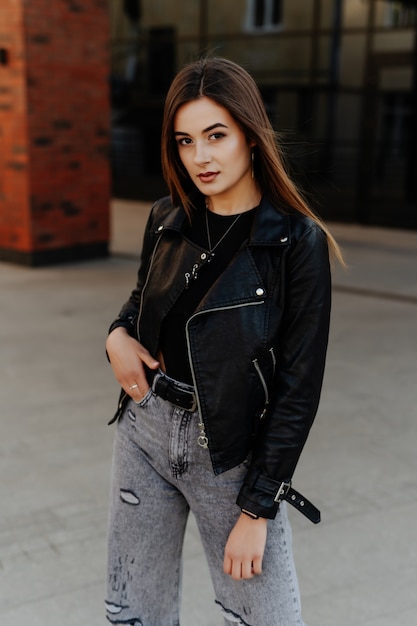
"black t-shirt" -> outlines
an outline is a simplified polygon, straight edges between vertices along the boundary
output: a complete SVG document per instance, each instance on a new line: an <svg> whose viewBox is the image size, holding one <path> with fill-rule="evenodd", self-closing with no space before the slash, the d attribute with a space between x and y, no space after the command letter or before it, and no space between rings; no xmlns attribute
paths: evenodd
<svg viewBox="0 0 417 626"><path fill-rule="evenodd" d="M193 313L202 299L224 270L244 242L249 237L256 209L241 213L236 222L237 214L229 216L220 215L207 211L207 215L211 246L214 253L209 262L200 267L196 280L191 279L188 288L184 290L162 322L160 337L160 348L163 354L166 372L169 376L184 383L193 384L188 355L185 330L186 323ZM210 249L207 232L206 215L206 207L200 207L193 212L191 223L187 222L184 231L184 236L194 243L206 250Z"/></svg>

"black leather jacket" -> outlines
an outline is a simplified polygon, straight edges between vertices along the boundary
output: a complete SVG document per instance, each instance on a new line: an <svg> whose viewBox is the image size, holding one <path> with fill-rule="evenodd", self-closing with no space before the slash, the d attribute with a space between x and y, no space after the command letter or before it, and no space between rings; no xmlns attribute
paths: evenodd
<svg viewBox="0 0 417 626"><path fill-rule="evenodd" d="M282 481L290 482L316 413L321 390L328 336L331 288L327 241L324 232L310 219L294 212L282 213L264 197L255 216L250 237L203 299L188 321L186 331L191 367L198 399L198 408L204 422L214 473L219 474L247 460L249 470L237 500L240 507L267 518L274 518L278 507L274 495ZM186 216L182 207L174 207L167 197L153 205L146 229L137 285L110 329L123 325L155 356L158 349L161 322L186 285L186 276L207 262L207 250L200 248L183 237L182 228ZM120 416L127 395L123 393L114 420Z"/></svg>

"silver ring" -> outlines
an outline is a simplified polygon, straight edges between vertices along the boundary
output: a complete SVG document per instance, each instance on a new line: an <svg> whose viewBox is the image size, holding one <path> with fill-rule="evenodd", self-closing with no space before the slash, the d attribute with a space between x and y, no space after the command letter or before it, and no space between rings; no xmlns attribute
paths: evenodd
<svg viewBox="0 0 417 626"><path fill-rule="evenodd" d="M139 385L135 384L131 386L129 386L130 391L131 390L132 390L134 389L139 387L137 386Z"/></svg>

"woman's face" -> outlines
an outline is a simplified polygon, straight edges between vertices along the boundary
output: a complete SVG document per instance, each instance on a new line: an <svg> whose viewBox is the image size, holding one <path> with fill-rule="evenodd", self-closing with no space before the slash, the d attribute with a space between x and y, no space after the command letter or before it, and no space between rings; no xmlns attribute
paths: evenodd
<svg viewBox="0 0 417 626"><path fill-rule="evenodd" d="M180 158L191 179L199 190L206 196L229 201L233 204L241 198L252 196L256 185L251 172L251 149L244 134L228 111L223 107L207 97L202 97L182 105L178 110L174 119L174 132Z"/></svg>

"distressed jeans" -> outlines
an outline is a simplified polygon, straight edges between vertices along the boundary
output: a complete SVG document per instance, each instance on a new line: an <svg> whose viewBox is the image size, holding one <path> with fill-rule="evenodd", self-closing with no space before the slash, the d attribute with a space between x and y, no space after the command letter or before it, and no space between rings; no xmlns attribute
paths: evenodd
<svg viewBox="0 0 417 626"><path fill-rule="evenodd" d="M268 520L268 534L262 574L251 579L235 581L223 572L224 547L240 512L235 502L247 468L246 462L216 477L211 466L209 451L196 443L200 433L198 412L190 413L162 399L150 390L140 403L129 401L118 424L115 437L111 489L108 549L108 586L106 602L107 617L111 624L137 626L179 626L183 539L190 508L195 516L210 571L217 603L228 626L305 626L301 616L300 599L291 546L291 530L288 522L285 503L281 504L276 520Z"/></svg>

